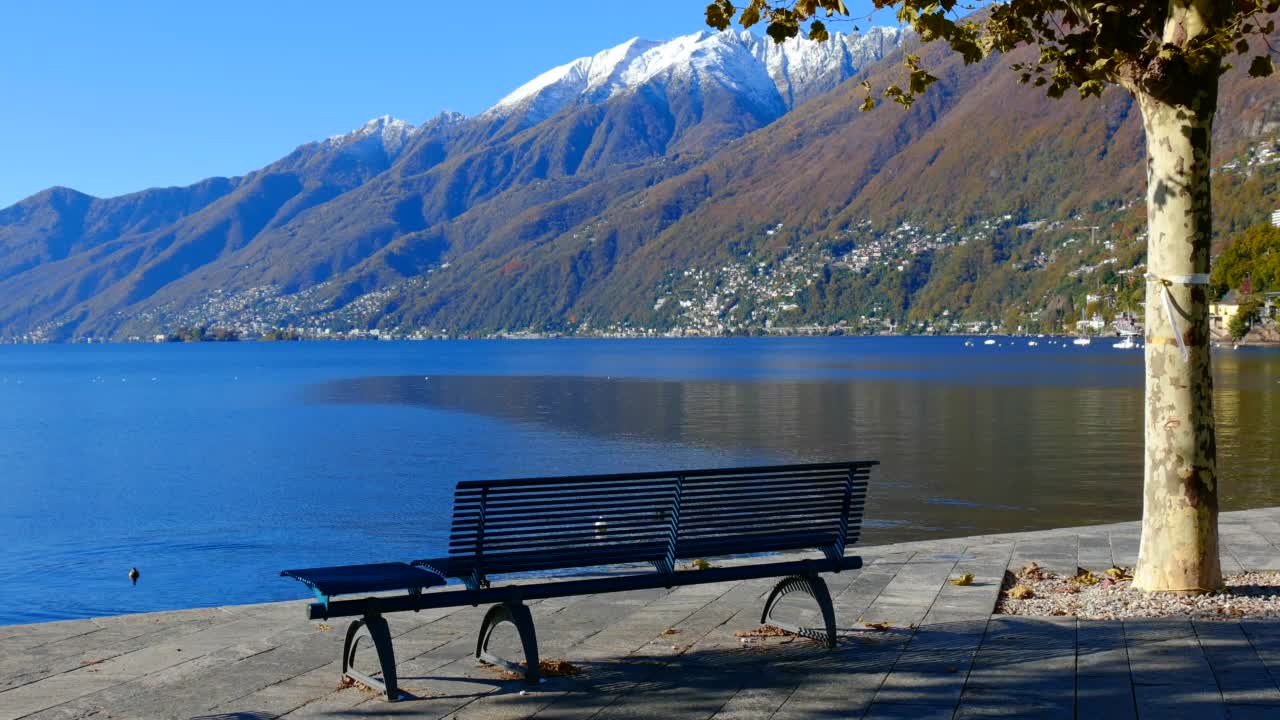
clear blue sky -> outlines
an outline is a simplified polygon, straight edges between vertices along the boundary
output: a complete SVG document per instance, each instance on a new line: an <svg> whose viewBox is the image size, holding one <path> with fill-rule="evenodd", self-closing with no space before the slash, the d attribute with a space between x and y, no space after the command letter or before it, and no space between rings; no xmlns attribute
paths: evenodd
<svg viewBox="0 0 1280 720"><path fill-rule="evenodd" d="M242 174L273 161L302 143L355 129L369 119L386 113L418 124L446 109L474 115L541 71L638 36L660 40L703 29L704 0L641 0L632 3L597 0L490 1L485 3L397 0L370 3L286 0L194 2L179 1L15 0L0 10L0 208L55 184L104 197L156 186L187 184L208 176ZM870 3L851 2L851 11Z"/></svg>

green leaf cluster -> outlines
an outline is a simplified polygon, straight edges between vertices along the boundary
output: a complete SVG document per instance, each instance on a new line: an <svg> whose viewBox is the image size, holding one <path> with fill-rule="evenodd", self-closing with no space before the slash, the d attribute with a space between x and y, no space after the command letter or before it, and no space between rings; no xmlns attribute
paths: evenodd
<svg viewBox="0 0 1280 720"><path fill-rule="evenodd" d="M1233 340L1240 340L1247 334L1252 327L1254 318L1261 306L1259 302L1253 300L1243 303L1228 324L1228 331Z"/></svg>
<svg viewBox="0 0 1280 720"><path fill-rule="evenodd" d="M1240 288L1248 277L1254 293L1280 291L1280 229L1269 224L1258 224L1249 228L1230 243L1227 247L1213 262L1211 274L1211 285L1216 296L1221 297L1231 290Z"/></svg>

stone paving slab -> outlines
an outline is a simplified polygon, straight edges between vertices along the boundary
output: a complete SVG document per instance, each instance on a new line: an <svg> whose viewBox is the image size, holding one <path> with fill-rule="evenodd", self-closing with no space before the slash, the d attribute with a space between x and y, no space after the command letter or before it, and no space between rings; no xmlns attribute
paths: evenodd
<svg viewBox="0 0 1280 720"><path fill-rule="evenodd" d="M1004 573L1031 561L1057 573L1135 564L1140 536L1136 522L908 543L862 549L864 568L825 576L836 608L840 642L834 651L802 638L741 639L736 633L757 628L764 599L776 581L765 579L530 602L544 658L563 658L581 667L583 674L528 688L471 658L484 608L450 608L389 616L405 698L396 704L337 681L344 622L308 623L301 601L0 627L0 720L64 720L98 718L261 720L267 718L693 718L736 720L807 718L1071 718L1075 719L1280 718L1280 620L1193 622L1175 620L1095 621L991 615ZM1222 514L1222 561L1225 572L1280 569L1280 507ZM818 614L802 594L792 594L777 609L784 618L815 624ZM513 632L495 635L495 648L515 655L518 640ZM967 572L973 584L961 588L946 581Z"/></svg>

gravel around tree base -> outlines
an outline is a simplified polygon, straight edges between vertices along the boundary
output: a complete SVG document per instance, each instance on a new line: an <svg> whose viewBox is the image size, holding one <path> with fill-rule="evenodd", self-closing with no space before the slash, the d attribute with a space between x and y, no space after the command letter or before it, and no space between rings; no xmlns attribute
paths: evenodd
<svg viewBox="0 0 1280 720"><path fill-rule="evenodd" d="M1247 618L1280 617L1280 571L1252 572L1225 577L1226 589L1221 592L1190 596L1167 593L1148 593L1134 590L1128 568L1113 568L1100 575L1081 570L1075 577L1066 577L1045 571L1033 563L1017 573L1007 572L994 613L1027 616L1065 616L1086 619L1108 620L1136 618L1185 618L1203 620L1233 620Z"/></svg>

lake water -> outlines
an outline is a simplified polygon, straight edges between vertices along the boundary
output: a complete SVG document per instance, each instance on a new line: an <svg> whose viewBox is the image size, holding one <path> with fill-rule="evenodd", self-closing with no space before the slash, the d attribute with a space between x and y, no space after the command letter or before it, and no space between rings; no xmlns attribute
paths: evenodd
<svg viewBox="0 0 1280 720"><path fill-rule="evenodd" d="M304 597L302 585L276 576L286 567L423 558L445 550L452 484L459 479L690 468L778 462L875 459L864 544L1137 519L1141 502L1141 353L1097 344L1086 349L1003 339L1000 347L965 347L962 338L817 338L807 339L471 341L448 342L63 346L0 346L0 624ZM1280 352L1245 349L1214 355L1223 509L1280 504ZM125 577L132 565L142 573L136 588Z"/></svg>

